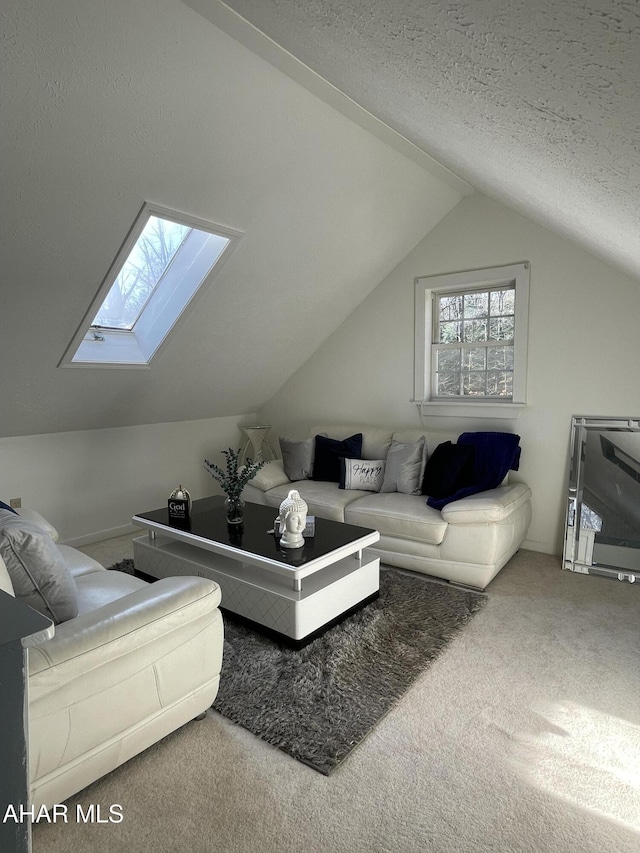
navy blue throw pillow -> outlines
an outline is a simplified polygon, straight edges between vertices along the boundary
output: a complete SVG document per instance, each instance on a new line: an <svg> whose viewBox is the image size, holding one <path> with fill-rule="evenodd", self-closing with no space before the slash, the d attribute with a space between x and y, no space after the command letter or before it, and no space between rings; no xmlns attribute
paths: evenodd
<svg viewBox="0 0 640 853"><path fill-rule="evenodd" d="M340 483L340 457L354 458L361 459L363 433L357 433L341 441L319 435L315 436L315 451L312 480Z"/></svg>
<svg viewBox="0 0 640 853"><path fill-rule="evenodd" d="M17 515L19 515L18 514L15 509L5 503L1 501L0 502L0 509L8 510L9 511Z"/></svg>
<svg viewBox="0 0 640 853"><path fill-rule="evenodd" d="M454 494L457 490L469 485L473 482L475 449L474 445L454 444L448 441L437 446L429 458L425 467L421 490L422 494L437 498L442 498Z"/></svg>

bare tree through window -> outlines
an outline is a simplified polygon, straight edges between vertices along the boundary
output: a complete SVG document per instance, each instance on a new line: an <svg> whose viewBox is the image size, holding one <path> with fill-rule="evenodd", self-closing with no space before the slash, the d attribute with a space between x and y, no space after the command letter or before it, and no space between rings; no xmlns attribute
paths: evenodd
<svg viewBox="0 0 640 853"><path fill-rule="evenodd" d="M192 229L188 226L157 217L151 216L123 266L91 326L115 329L131 330L151 295L170 266L179 249Z"/></svg>
<svg viewBox="0 0 640 853"><path fill-rule="evenodd" d="M515 327L515 289L511 287L440 295L436 297L436 323L434 352L436 368L436 396L445 397L457 396L478 397L510 397L513 392L513 346Z"/></svg>

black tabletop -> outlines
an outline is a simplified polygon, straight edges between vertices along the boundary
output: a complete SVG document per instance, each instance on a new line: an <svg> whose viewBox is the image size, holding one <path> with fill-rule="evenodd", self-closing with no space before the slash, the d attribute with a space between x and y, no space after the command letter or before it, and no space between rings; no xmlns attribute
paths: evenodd
<svg viewBox="0 0 640 853"><path fill-rule="evenodd" d="M306 539L302 549L286 549L279 546L279 538L272 532L278 510L272 507L246 502L244 512L244 522L240 525L231 525L227 523L223 496L215 496L194 501L191 509L188 527L179 527L199 537L240 549L253 554L296 566L325 555L375 531L370 529L315 517L315 536ZM169 527L175 526L170 523L168 507L145 512L137 513L136 517Z"/></svg>
<svg viewBox="0 0 640 853"><path fill-rule="evenodd" d="M21 640L49 628L52 624L51 619L34 610L22 601L0 590L0 645L8 644L17 640Z"/></svg>

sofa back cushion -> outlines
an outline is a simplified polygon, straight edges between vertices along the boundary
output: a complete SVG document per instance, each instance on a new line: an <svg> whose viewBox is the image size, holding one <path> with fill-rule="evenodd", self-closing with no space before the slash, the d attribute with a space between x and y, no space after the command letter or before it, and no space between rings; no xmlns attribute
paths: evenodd
<svg viewBox="0 0 640 853"><path fill-rule="evenodd" d="M427 447L427 456L430 456L438 445L448 440L455 443L460 432L439 430L402 429L404 430L398 430L393 433L393 440L402 443L414 443L424 435Z"/></svg>
<svg viewBox="0 0 640 853"><path fill-rule="evenodd" d="M392 431L367 425L353 424L321 424L310 428L308 433L311 438L320 433L341 441L354 434L361 433L363 437L362 442L362 458L373 460L386 459L393 435Z"/></svg>

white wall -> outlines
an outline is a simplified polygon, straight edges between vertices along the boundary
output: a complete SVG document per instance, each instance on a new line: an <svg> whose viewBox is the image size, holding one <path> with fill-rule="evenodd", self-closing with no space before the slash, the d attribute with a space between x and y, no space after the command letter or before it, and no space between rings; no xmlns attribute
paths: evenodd
<svg viewBox="0 0 640 853"><path fill-rule="evenodd" d="M254 415L244 416L18 437L0 438L1 496L5 502L21 496L23 505L36 509L52 522L59 532L61 541L78 544L123 533L130 529L132 514L163 506L171 491L180 484L189 490L194 499L220 492L216 483L203 467L204 457L223 462L220 450L240 447L244 439L239 425L255 423Z"/></svg>
<svg viewBox="0 0 640 853"><path fill-rule="evenodd" d="M572 244L479 194L466 198L416 247L258 413L259 421L273 423L275 434L303 434L306 426L315 421L362 421L391 426L420 426L413 398L413 278L527 260L531 262L528 392L528 406L517 421L426 418L427 428L508 430L520 433L523 450L520 470L513 479L526 481L533 490L533 520L525 547L551 553L560 553L562 548L571 414L640 416L638 365L640 358L637 323L640 312L640 282L618 272Z"/></svg>

